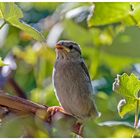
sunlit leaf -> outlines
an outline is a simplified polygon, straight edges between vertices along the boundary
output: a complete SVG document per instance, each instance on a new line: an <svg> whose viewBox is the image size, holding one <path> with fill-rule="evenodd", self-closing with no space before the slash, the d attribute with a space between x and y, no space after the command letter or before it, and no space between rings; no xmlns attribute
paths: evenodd
<svg viewBox="0 0 140 140"><path fill-rule="evenodd" d="M133 17L134 22L140 26L140 3L139 2L135 3L137 2L133 3L132 4L133 12L131 12L131 13L134 18Z"/></svg>
<svg viewBox="0 0 140 140"><path fill-rule="evenodd" d="M0 10L1 16L0 17L6 20L7 21L9 21L13 19L19 19L23 17L23 13L22 12L18 6L12 2L6 3L1 2L0 5Z"/></svg>
<svg viewBox="0 0 140 140"><path fill-rule="evenodd" d="M134 128L133 127L130 123L121 121L105 121L107 122L102 122L98 124L101 126L115 126L122 125L130 127Z"/></svg>
<svg viewBox="0 0 140 140"><path fill-rule="evenodd" d="M12 25L26 32L35 39L39 41L43 41L44 39L43 35L38 31L36 29L25 23L17 20L12 19L10 22Z"/></svg>
<svg viewBox="0 0 140 140"><path fill-rule="evenodd" d="M125 73L122 75L117 75L117 79L116 77L114 84L113 85L114 92L115 91L120 94L126 97L129 97L134 99L138 99L138 93L140 89L140 81L133 73L129 76Z"/></svg>
<svg viewBox="0 0 140 140"><path fill-rule="evenodd" d="M35 39L39 41L43 41L44 39L43 35L38 31L32 27L20 21L21 18L23 18L23 14L19 7L16 4L12 3L0 3L0 18L4 19L5 21L13 26L14 26L26 32Z"/></svg>
<svg viewBox="0 0 140 140"><path fill-rule="evenodd" d="M118 2L114 3L111 2L107 3L100 3L96 2L95 5L95 10L94 8L93 12L88 21L88 25L91 26L96 26L109 24L119 22L123 20L123 18L127 17L129 13L130 9L130 4L128 3L123 3L123 4Z"/></svg>
<svg viewBox="0 0 140 140"><path fill-rule="evenodd" d="M117 107L118 111L119 114L122 119L124 115L135 110L136 108L136 100L130 99L132 98L127 98L127 100L124 99L120 100L120 101Z"/></svg>
<svg viewBox="0 0 140 140"><path fill-rule="evenodd" d="M129 112L134 111L134 110L136 107L137 100L139 100L139 94L138 96L140 89L140 80L132 73L129 77L125 72L124 74L120 76L121 75L117 75L117 79L116 77L114 84L113 82L113 90L118 93L122 95L125 99L126 100L121 100L118 106L118 110L121 117L122 117Z"/></svg>

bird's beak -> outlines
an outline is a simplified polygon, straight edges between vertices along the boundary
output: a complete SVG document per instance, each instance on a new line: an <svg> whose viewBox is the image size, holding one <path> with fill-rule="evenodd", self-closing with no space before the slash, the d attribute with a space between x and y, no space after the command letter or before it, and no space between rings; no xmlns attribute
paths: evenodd
<svg viewBox="0 0 140 140"><path fill-rule="evenodd" d="M70 52L70 50L64 46L58 43L57 45L56 43L56 49L60 50L64 50L68 52Z"/></svg>
<svg viewBox="0 0 140 140"><path fill-rule="evenodd" d="M56 44L56 49L63 49L64 47L62 45L58 44Z"/></svg>

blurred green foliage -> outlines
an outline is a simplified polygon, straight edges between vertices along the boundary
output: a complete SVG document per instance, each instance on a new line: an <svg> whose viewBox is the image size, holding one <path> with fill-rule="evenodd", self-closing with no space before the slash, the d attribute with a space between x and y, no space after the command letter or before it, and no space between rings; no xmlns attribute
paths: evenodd
<svg viewBox="0 0 140 140"><path fill-rule="evenodd" d="M5 66L3 65L7 65L5 64L4 63L1 59L0 57L0 67Z"/></svg>
<svg viewBox="0 0 140 140"><path fill-rule="evenodd" d="M15 5L10 3L9 5L5 3L0 3L0 24L2 25L5 19L7 24L2 27L0 31L0 56L8 66L5 66L0 69L0 87L9 93L17 95L13 90L7 79L11 76L25 93L29 100L49 106L55 106L59 104L54 93L54 89L51 81L53 67L55 62L55 45L58 40L63 39L72 40L80 44L82 51L82 55L84 58L88 67L90 75L92 80L94 92L96 93L96 103L99 110L103 115L95 121L90 121L86 125L84 130L86 137L132 137L135 130L132 126L134 119L134 112L128 114L122 119L118 116L117 105L122 96L112 91L112 84L117 74L128 73L134 72L139 78L140 72L140 38L139 40L140 32L139 26L140 20L140 3L53 3L20 3L20 2ZM0 126L0 137L20 137L24 136L33 137L74 137L73 133L69 135L68 126L65 121L60 120L54 125L54 129L50 132L49 128L39 120L35 123L32 117L27 119L16 118L11 116L5 119ZM7 12L5 7L11 7L11 10ZM25 124L25 128L29 128L24 131L22 125ZM7 60L11 55L13 59ZM39 42L46 38L45 42ZM0 67L2 62L0 58ZM103 123L102 126L98 124ZM25 21L28 25L24 24ZM26 131L28 130L29 134Z"/></svg>

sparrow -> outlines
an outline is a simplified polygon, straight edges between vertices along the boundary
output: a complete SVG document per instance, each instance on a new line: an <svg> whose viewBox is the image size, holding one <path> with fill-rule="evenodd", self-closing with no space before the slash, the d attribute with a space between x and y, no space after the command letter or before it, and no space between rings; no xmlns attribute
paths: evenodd
<svg viewBox="0 0 140 140"><path fill-rule="evenodd" d="M56 45L56 61L54 66L52 79L55 91L56 96L61 105L65 112L72 115L78 119L79 120L86 120L90 118L95 118L99 116L99 111L98 113L96 105L95 103L93 91L90 76L88 70L82 57L80 46L76 43L72 41L66 40L60 40Z"/></svg>

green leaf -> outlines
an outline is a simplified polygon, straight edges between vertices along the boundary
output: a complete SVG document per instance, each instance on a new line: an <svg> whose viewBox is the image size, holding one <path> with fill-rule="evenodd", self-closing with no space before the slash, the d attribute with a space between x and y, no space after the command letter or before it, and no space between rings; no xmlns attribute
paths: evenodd
<svg viewBox="0 0 140 140"><path fill-rule="evenodd" d="M121 75L117 75L117 79L116 77L114 84L113 85L114 92L115 90L118 94L119 93L124 96L129 98L138 99L138 93L140 89L140 80L132 73L129 77L125 72L124 74L120 76Z"/></svg>
<svg viewBox="0 0 140 140"><path fill-rule="evenodd" d="M140 26L140 3L135 3L137 2L133 3L132 2L132 6L134 10L133 11L131 14L132 14L136 21L136 23L137 21Z"/></svg>
<svg viewBox="0 0 140 140"><path fill-rule="evenodd" d="M26 32L30 35L35 39L39 41L43 41L44 39L43 35L38 31L32 27L26 24L21 22L20 19L23 18L23 14L19 7L16 4L12 3L2 3L1 1L0 6L0 18L5 20L5 21L13 26L14 26Z"/></svg>
<svg viewBox="0 0 140 140"><path fill-rule="evenodd" d="M2 18L6 20L6 21L10 21L12 19L18 19L23 17L23 14L19 7L15 4L11 2L9 3L5 3L1 2L0 5L0 12L2 16L0 17Z"/></svg>
<svg viewBox="0 0 140 140"><path fill-rule="evenodd" d="M114 84L113 82L113 90L118 93L122 95L125 99L121 100L118 105L118 112L121 117L122 117L129 112L131 112L135 110L136 108L136 104L139 99L139 94L138 96L140 89L140 81L133 73L129 76L125 73L122 75L117 75L117 79L116 77Z"/></svg>
<svg viewBox="0 0 140 140"><path fill-rule="evenodd" d="M127 126L133 128L133 127L130 123L121 121L104 121L106 122L102 122L98 123L98 125L103 126L116 126L120 125Z"/></svg>
<svg viewBox="0 0 140 140"><path fill-rule="evenodd" d="M0 67L7 65L2 61L2 60L0 57Z"/></svg>
<svg viewBox="0 0 140 140"><path fill-rule="evenodd" d="M114 2L104 3L100 3L96 2L95 4L95 8L92 13L92 14L89 19L88 21L88 25L91 27L92 26L98 26L107 24L116 23L121 21L126 17L129 15L130 9L130 3L122 3L118 2L112 3Z"/></svg>
<svg viewBox="0 0 140 140"><path fill-rule="evenodd" d="M127 99L127 100L124 99L120 100L120 101L117 108L118 110L118 112L121 118L125 117L123 116L130 112L136 110L136 100L128 98Z"/></svg>
<svg viewBox="0 0 140 140"><path fill-rule="evenodd" d="M39 41L44 41L44 38L42 34L34 28L25 23L21 22L17 20L13 20L15 19L11 20L11 24L16 27L24 31L30 35L35 39Z"/></svg>

